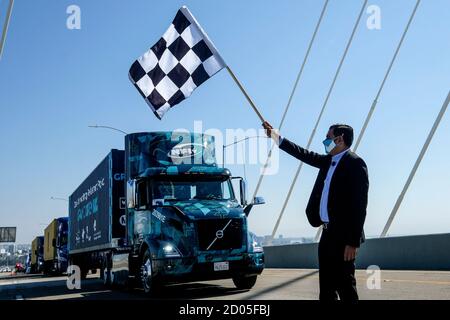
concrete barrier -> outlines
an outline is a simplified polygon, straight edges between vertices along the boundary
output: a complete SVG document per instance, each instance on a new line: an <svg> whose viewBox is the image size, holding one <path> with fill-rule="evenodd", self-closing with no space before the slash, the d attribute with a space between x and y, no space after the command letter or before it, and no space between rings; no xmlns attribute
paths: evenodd
<svg viewBox="0 0 450 320"><path fill-rule="evenodd" d="M438 234L368 239L361 247L358 253L356 264L357 268L366 268L371 265L378 265L381 269L404 270L450 270L450 233L446 234ZM264 247L266 263L266 267L271 268L318 268L317 243L311 244L299 244L276 246L268 246Z"/></svg>

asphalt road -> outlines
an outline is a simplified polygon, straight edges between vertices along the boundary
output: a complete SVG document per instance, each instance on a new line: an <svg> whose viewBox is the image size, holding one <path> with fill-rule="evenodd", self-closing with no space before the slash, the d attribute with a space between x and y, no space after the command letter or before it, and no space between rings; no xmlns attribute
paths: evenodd
<svg viewBox="0 0 450 320"><path fill-rule="evenodd" d="M158 299L228 299L232 300L257 299L306 300L318 298L318 270L305 269L265 269L252 290L237 290L231 280L224 280L172 285L163 288L158 295ZM47 277L41 276L12 278L3 274L0 278L0 300L49 300L72 299L94 300L137 299L150 299L139 289L129 291L117 289L111 290L103 287L100 279L95 275L82 282L80 290L69 290L66 285L66 277ZM361 299L376 299L399 300L422 299L450 300L450 272L426 271L381 271L380 288L369 289L367 285L368 280L371 285L377 284L365 270L357 270L357 277L358 288Z"/></svg>

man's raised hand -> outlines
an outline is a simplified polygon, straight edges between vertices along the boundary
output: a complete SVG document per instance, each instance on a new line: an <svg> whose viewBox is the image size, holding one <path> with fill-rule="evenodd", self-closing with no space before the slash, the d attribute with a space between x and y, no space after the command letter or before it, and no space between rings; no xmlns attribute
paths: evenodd
<svg viewBox="0 0 450 320"><path fill-rule="evenodd" d="M276 144L279 144L280 136L278 130L279 129L274 129L272 125L266 121L265 120L262 124L263 127L266 131L266 135L274 140Z"/></svg>
<svg viewBox="0 0 450 320"><path fill-rule="evenodd" d="M271 124L266 121L265 120L262 124L263 128L266 130L266 134L270 139L271 135L271 131L273 128Z"/></svg>

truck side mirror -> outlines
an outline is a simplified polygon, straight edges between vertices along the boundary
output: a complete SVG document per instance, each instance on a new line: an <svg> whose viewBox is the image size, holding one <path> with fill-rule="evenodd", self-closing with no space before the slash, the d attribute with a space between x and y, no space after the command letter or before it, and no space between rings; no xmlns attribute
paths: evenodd
<svg viewBox="0 0 450 320"><path fill-rule="evenodd" d="M52 246L55 247L56 247L56 239L54 239L56 238L52 239Z"/></svg>
<svg viewBox="0 0 450 320"><path fill-rule="evenodd" d="M240 201L242 206L245 207L247 204L246 195L247 193L246 188L246 184L245 180L241 177L233 177L230 179L237 179L239 180L240 196Z"/></svg>
<svg viewBox="0 0 450 320"><path fill-rule="evenodd" d="M145 210L148 208L149 201L148 200L148 187L147 189L148 184L146 180L144 179L143 179L136 182L135 192L136 196L135 207L136 209Z"/></svg>
<svg viewBox="0 0 450 320"><path fill-rule="evenodd" d="M254 205L258 205L265 204L265 201L263 197L255 196L257 197L254 197L253 201L244 208L244 212L246 216L248 216Z"/></svg>
<svg viewBox="0 0 450 320"><path fill-rule="evenodd" d="M265 204L265 200L264 198L259 196L255 196L253 201L253 205L258 205Z"/></svg>
<svg viewBox="0 0 450 320"><path fill-rule="evenodd" d="M242 206L246 206L247 204L247 195L246 197L247 192L246 188L246 184L245 180L241 178L239 183L240 185L240 192L241 204Z"/></svg>
<svg viewBox="0 0 450 320"><path fill-rule="evenodd" d="M135 194L136 186L136 181L134 180L130 180L127 182L126 191L126 195L127 207L130 209L134 209L136 206L136 192Z"/></svg>

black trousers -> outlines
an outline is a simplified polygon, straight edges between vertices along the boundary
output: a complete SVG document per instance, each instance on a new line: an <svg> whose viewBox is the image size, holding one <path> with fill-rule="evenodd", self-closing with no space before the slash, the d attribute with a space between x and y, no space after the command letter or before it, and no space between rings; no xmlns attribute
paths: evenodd
<svg viewBox="0 0 450 320"><path fill-rule="evenodd" d="M332 301L337 300L339 295L340 300L345 301L357 301L358 297L356 285L355 272L355 264L354 260L350 261L344 261L344 254L345 246L344 242L329 229L327 230L324 229L319 244L319 278L320 294L319 299L322 301Z"/></svg>

